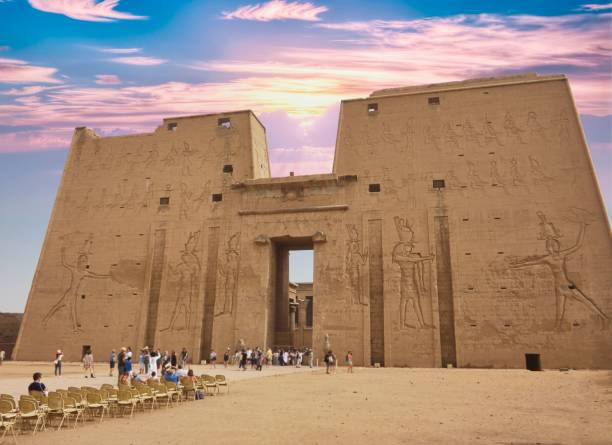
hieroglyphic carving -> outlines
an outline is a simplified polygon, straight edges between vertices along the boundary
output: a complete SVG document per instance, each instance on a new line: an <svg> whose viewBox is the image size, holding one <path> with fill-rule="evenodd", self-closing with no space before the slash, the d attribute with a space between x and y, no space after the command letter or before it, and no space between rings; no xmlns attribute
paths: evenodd
<svg viewBox="0 0 612 445"><path fill-rule="evenodd" d="M581 209L571 208L572 217L570 220L580 225L575 243L570 247L562 249L559 239L563 236L553 223L549 221L544 213L540 211L536 213L540 219L538 239L544 240L547 254L523 257L523 258L510 257L506 258L510 269L517 269L541 266L548 268L553 278L556 303L556 319L557 327L560 327L564 320L567 298L579 302L596 315L602 323L602 327L608 327L609 318L589 296L576 285L568 276L566 263L569 256L581 249L585 236L586 228L593 219L589 212Z"/></svg>
<svg viewBox="0 0 612 445"><path fill-rule="evenodd" d="M192 194L185 183L180 183L180 192L179 215L179 219L181 220L189 218L191 210L191 200Z"/></svg>
<svg viewBox="0 0 612 445"><path fill-rule="evenodd" d="M545 135L546 130L542 124L538 120L537 114L533 111L529 111L527 121L527 128L529 133L529 137L531 141L535 140L540 139L545 142L547 141L546 133Z"/></svg>
<svg viewBox="0 0 612 445"><path fill-rule="evenodd" d="M347 224L346 227L348 234L346 257L345 263L351 295L351 302L354 304L360 304L367 305L366 298L364 294L364 288L362 268L366 264L368 257L367 249L362 249L359 233L354 224Z"/></svg>
<svg viewBox="0 0 612 445"><path fill-rule="evenodd" d="M433 260L434 255L430 255L424 256L419 253L413 252L415 243L414 236L414 232L406 219L396 216L394 220L400 242L395 245L392 255L392 262L400 266L400 328L425 328L432 327L425 322L422 307L422 300L425 298L430 299L429 289L426 285L426 279L425 264ZM416 326L410 324L407 319L409 314L409 310L416 316Z"/></svg>
<svg viewBox="0 0 612 445"><path fill-rule="evenodd" d="M200 231L195 232L190 232L181 252L181 260L176 266L168 265L168 271L171 278L175 283L176 301L169 322L168 326L159 331L189 330L192 326L194 310L194 305L197 301L201 269L201 264L197 252L200 235ZM182 313L184 324L177 326L177 321Z"/></svg>
<svg viewBox="0 0 612 445"><path fill-rule="evenodd" d="M484 182L480 177L476 169L475 164L471 161L467 161L468 171L468 183L470 187L477 188L481 188L487 184L485 180Z"/></svg>
<svg viewBox="0 0 612 445"><path fill-rule="evenodd" d="M551 121L558 126L557 135L557 140L559 148L565 148L570 144L571 140L570 123L565 110L564 110L559 113L559 118Z"/></svg>
<svg viewBox="0 0 612 445"><path fill-rule="evenodd" d="M482 134L483 132L484 140L485 144L490 144L488 143L495 142L499 146L504 146L499 137L496 130L493 125L493 122L489 119L487 115L484 115L483 128Z"/></svg>
<svg viewBox="0 0 612 445"><path fill-rule="evenodd" d="M187 142L183 142L183 149L181 153L182 157L181 162L181 176L192 176L191 169L192 157L194 156L195 152Z"/></svg>
<svg viewBox="0 0 612 445"><path fill-rule="evenodd" d="M443 133L444 141L454 149L460 149L459 140L459 136L454 130L451 125L451 122L446 122L443 127Z"/></svg>
<svg viewBox="0 0 612 445"><path fill-rule="evenodd" d="M480 139L482 134L475 129L469 119L466 119L463 125L463 130L465 138L467 142L475 144L480 147L482 145Z"/></svg>
<svg viewBox="0 0 612 445"><path fill-rule="evenodd" d="M408 153L412 153L415 147L416 139L416 131L413 118L409 118L406 123L404 129L402 136L404 137L405 141L405 149Z"/></svg>
<svg viewBox="0 0 612 445"><path fill-rule="evenodd" d="M424 141L425 145L431 145L438 151L440 151L440 142L439 144L440 137L429 124L424 127Z"/></svg>
<svg viewBox="0 0 612 445"><path fill-rule="evenodd" d="M497 162L497 161L493 159L491 160L490 161L490 174L491 184L499 187L503 187L504 183L498 169Z"/></svg>
<svg viewBox="0 0 612 445"><path fill-rule="evenodd" d="M203 185L199 194L193 201L195 204L195 211L197 214L205 203L210 202L211 182L212 181L208 180Z"/></svg>
<svg viewBox="0 0 612 445"><path fill-rule="evenodd" d="M65 235L60 238L63 244L61 248L61 265L70 273L70 278L67 286L59 299L49 310L42 319L43 326L46 326L50 319L54 317L61 309L66 308L69 310L71 326L73 331L78 332L81 327L77 306L77 302L81 286L86 279L112 279L111 274L101 274L89 270L89 257L92 253L93 238L92 234L87 235L81 246L78 250L73 264L67 261L66 256L67 246L76 243L80 234L76 232Z"/></svg>
<svg viewBox="0 0 612 445"><path fill-rule="evenodd" d="M151 168L153 166L158 162L159 158L159 149L157 143L154 143L151 148L151 149L148 154L144 161L144 164L147 169Z"/></svg>
<svg viewBox="0 0 612 445"><path fill-rule="evenodd" d="M236 296L240 258L240 232L237 232L230 236L227 242L224 261L219 266L219 272L221 287L221 298L217 300L221 309L216 311L215 316L233 313Z"/></svg>
<svg viewBox="0 0 612 445"><path fill-rule="evenodd" d="M554 178L550 177L544 172L542 167L537 159L529 154L530 167L534 182L539 185L543 185L548 186L550 182L554 181Z"/></svg>
<svg viewBox="0 0 612 445"><path fill-rule="evenodd" d="M511 162L510 173L511 173L512 181L512 185L515 186L524 186L526 183L521 174L519 170L517 158L512 158L510 162Z"/></svg>
<svg viewBox="0 0 612 445"><path fill-rule="evenodd" d="M523 140L522 133L525 131L517 126L512 115L510 112L506 112L504 120L504 127L507 137L515 140L521 144L525 144L525 141Z"/></svg>

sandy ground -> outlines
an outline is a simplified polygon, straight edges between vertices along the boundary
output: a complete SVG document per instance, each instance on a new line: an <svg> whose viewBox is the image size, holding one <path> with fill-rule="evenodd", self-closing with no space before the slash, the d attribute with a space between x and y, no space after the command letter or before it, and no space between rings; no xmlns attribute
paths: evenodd
<svg viewBox="0 0 612 445"><path fill-rule="evenodd" d="M354 374L348 376L341 367L337 374L329 376L322 370L294 372L285 369L281 375L270 375L280 368L262 372L227 371L230 379L234 378L230 394L218 396L151 413L140 413L132 419L110 419L101 424L90 422L74 430L50 431L34 436L19 436L19 444L95 444L99 443L126 444L270 444L285 443L318 444L544 444L612 444L612 373L607 371L551 371L536 373L521 370L405 369L356 369ZM0 390L14 379L5 368L0 371ZM11 372L19 371L17 365Z"/></svg>

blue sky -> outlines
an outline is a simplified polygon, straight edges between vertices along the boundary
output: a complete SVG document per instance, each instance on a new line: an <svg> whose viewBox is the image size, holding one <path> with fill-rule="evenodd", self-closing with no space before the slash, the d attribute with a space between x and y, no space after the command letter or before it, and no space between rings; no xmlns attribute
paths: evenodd
<svg viewBox="0 0 612 445"><path fill-rule="evenodd" d="M84 124L104 135L152 131L163 117L252 108L267 126L274 175L331 171L339 100L364 96L376 89L530 71L568 74L609 210L612 206L612 83L611 79L612 3L582 1L376 1L229 1L219 2L188 0L171 2L155 0L0 0L0 199L0 228L5 238L0 254L0 311L23 311L73 128ZM309 271L309 258L296 254L296 270ZM307 279L308 275L291 277L297 281Z"/></svg>

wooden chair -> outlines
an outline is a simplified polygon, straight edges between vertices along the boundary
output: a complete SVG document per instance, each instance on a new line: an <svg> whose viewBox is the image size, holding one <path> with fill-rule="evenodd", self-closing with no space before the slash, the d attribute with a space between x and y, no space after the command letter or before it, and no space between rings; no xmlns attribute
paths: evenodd
<svg viewBox="0 0 612 445"><path fill-rule="evenodd" d="M229 384L225 376L223 375L215 375L215 380L218 387L222 387L222 386L226 387L226 390L228 394L229 392Z"/></svg>
<svg viewBox="0 0 612 445"><path fill-rule="evenodd" d="M17 441L16 435L14 429L17 419L17 414L13 412L13 408L11 403L7 400L0 399L0 430L2 430L2 434L0 437L0 442L3 442L8 432L11 432L15 445Z"/></svg>
<svg viewBox="0 0 612 445"><path fill-rule="evenodd" d="M30 397L22 396L19 401L19 415L21 430L23 431L24 424L28 424L29 426L34 425L33 430L33 434L34 436L39 429L39 425L41 431L45 429L45 423L46 413L39 408L36 400Z"/></svg>
<svg viewBox="0 0 612 445"><path fill-rule="evenodd" d="M108 404L103 401L100 392L88 391L86 396L87 398L87 410L93 420L97 412L100 416L100 423L102 422L105 413L108 413Z"/></svg>
<svg viewBox="0 0 612 445"><path fill-rule="evenodd" d="M118 402L117 400L118 407L121 411L123 416L125 408L130 408L130 417L132 417L137 403L132 397L131 392L127 390L119 390L118 393Z"/></svg>

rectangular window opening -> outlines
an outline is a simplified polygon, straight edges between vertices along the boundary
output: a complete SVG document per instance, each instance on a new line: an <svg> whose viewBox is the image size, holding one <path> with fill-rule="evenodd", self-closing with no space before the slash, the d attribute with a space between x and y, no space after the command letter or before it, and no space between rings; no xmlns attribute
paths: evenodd
<svg viewBox="0 0 612 445"><path fill-rule="evenodd" d="M212 201L215 202L221 202L222 200L222 194L218 193L220 194L212 194Z"/></svg>
<svg viewBox="0 0 612 445"><path fill-rule="evenodd" d="M369 188L368 189L370 193L377 193L381 191L381 189L380 184L374 183L376 184L369 184Z"/></svg>
<svg viewBox="0 0 612 445"><path fill-rule="evenodd" d="M226 129L230 129L231 127L231 122L230 118L219 118L218 121L218 127Z"/></svg>
<svg viewBox="0 0 612 445"><path fill-rule="evenodd" d="M431 105L440 105L440 98L436 96L434 97L428 97L428 104Z"/></svg>
<svg viewBox="0 0 612 445"><path fill-rule="evenodd" d="M433 180L433 187L434 189L438 189L445 188L445 180L441 179L437 179Z"/></svg>
<svg viewBox="0 0 612 445"><path fill-rule="evenodd" d="M378 111L378 104L376 103L369 103L368 106L367 111L368 109L368 114L376 114Z"/></svg>
<svg viewBox="0 0 612 445"><path fill-rule="evenodd" d="M169 123L167 126L168 131L176 132L178 125L177 123Z"/></svg>
<svg viewBox="0 0 612 445"><path fill-rule="evenodd" d="M170 197L160 197L159 201L159 205L162 206L168 206L170 202Z"/></svg>
<svg viewBox="0 0 612 445"><path fill-rule="evenodd" d="M232 173L233 171L233 165L229 164L227 164L223 166L223 173Z"/></svg>

